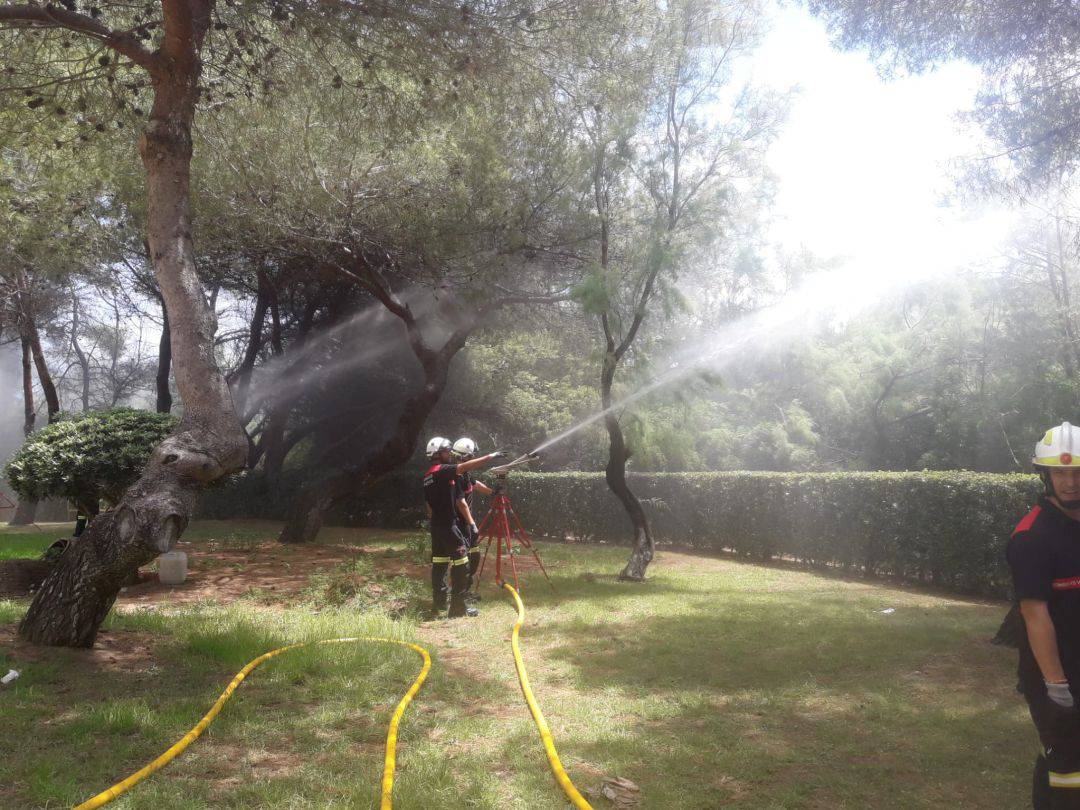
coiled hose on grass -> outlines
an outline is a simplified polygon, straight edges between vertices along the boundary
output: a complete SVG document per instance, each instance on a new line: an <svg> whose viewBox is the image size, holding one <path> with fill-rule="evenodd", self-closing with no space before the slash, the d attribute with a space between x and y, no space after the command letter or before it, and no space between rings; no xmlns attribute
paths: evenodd
<svg viewBox="0 0 1080 810"><path fill-rule="evenodd" d="M383 637L344 637L290 645L275 649L261 655L250 662L238 672L205 716L175 744L143 768L88 800L76 806L75 810L94 810L112 801L173 760L198 738L220 712L222 708L248 674L264 662L284 652L314 645L367 642L384 642L411 648L423 657L423 667L408 691L398 704L390 722L387 738L381 789L381 810L391 810L393 781L396 759L397 729L405 710L424 682L431 667L431 659L427 650L416 644Z"/></svg>

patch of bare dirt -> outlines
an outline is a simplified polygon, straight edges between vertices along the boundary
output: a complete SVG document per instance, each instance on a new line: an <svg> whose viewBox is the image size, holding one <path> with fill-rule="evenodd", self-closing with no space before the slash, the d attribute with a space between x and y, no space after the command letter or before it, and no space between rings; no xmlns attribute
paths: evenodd
<svg viewBox="0 0 1080 810"><path fill-rule="evenodd" d="M422 579L428 577L428 566L413 564L403 552L365 545L333 544L285 545L269 540L235 549L208 547L204 544L177 543L177 549L188 554L188 577L183 584L175 586L161 584L154 573L143 573L143 583L122 590L118 605L132 607L160 603L187 604L210 600L220 603L229 603L256 591L271 601L287 602L307 586L311 575L352 561L361 555L367 556L379 572L401 574Z"/></svg>
<svg viewBox="0 0 1080 810"><path fill-rule="evenodd" d="M234 790L246 781L255 778L285 777L289 775L304 765L308 758L294 751L286 750L249 750L233 744L223 743L203 737L201 751L204 770L203 777L212 783L217 790Z"/></svg>

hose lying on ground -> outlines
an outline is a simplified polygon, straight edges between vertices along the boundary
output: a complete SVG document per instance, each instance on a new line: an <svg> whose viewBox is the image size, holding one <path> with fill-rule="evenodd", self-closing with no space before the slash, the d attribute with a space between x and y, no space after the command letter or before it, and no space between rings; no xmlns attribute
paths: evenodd
<svg viewBox="0 0 1080 810"><path fill-rule="evenodd" d="M515 589L507 583L503 583L503 587L507 589L515 601L518 613L517 620L513 628L511 642L516 667L522 691L540 735L552 770L560 786L575 807L581 810L592 810L591 806L573 784L562 765L555 748L550 730L544 718L531 689L519 645L519 632L524 622L525 615L523 602Z"/></svg>
<svg viewBox="0 0 1080 810"><path fill-rule="evenodd" d="M398 704L390 722L387 738L382 785L381 810L392 810L391 798L396 757L397 732L399 723L407 707L425 680L431 667L431 659L427 651L419 645L388 638L376 637L346 637L289 645L267 652L253 660L238 672L206 715L181 739L158 757L140 770L90 799L76 806L75 810L94 810L110 802L173 760L201 735L218 714L226 702L250 672L267 660L282 653L307 646L371 641L390 643L411 648L423 657L423 667L408 691Z"/></svg>

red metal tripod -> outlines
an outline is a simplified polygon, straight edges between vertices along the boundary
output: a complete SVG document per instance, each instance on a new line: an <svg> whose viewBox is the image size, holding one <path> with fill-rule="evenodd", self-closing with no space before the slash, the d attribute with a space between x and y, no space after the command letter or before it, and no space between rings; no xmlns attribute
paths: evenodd
<svg viewBox="0 0 1080 810"><path fill-rule="evenodd" d="M479 526L479 539L478 544L486 538L483 557L477 571L476 582L481 580L491 543L496 542L495 574L497 583L502 583L502 557L505 552L509 559L515 588L519 589L517 564L513 546L515 540L524 548L528 549L553 590L553 585L536 550L533 546L519 519L514 511L506 491L506 476L499 476L500 488L492 499L490 509Z"/></svg>

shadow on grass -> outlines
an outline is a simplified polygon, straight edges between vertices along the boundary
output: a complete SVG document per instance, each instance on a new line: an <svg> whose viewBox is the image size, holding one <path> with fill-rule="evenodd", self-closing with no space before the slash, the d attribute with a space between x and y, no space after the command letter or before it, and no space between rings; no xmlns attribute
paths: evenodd
<svg viewBox="0 0 1080 810"><path fill-rule="evenodd" d="M732 588L707 609L694 602L678 614L639 615L624 621L569 616L527 628L528 637L557 645L544 654L571 665L580 688L671 689L738 689L781 688L814 678L820 681L858 679L867 668L893 681L906 667L916 671L931 655L947 653L960 636L977 643L989 637L993 625L985 623L985 610L959 605L946 611L913 609L885 616L847 598L815 596L809 604L794 598L768 602ZM1004 652L987 644L985 654L1002 660Z"/></svg>
<svg viewBox="0 0 1080 810"><path fill-rule="evenodd" d="M579 615L533 594L530 603L541 617L525 630L524 651L551 685L601 697L612 712L610 729L587 742L570 739L559 747L606 772L628 777L644 787L647 807L919 807L1012 808L1024 806L1033 737L1014 683L1015 654L986 643L997 622L994 607L947 602L938 607L902 606L892 615L874 612L877 595L779 592L714 583L707 589L675 589L696 596L671 598L671 589L660 587L639 589L618 615ZM589 583L608 599L622 584Z"/></svg>
<svg viewBox="0 0 1080 810"><path fill-rule="evenodd" d="M585 741L566 736L559 743L575 781L588 786L590 770L627 777L642 787L646 807L712 808L734 806L753 808L974 808L1012 810L1025 805L1032 741L1015 713L1002 711L996 701L960 713L949 701L926 704L913 711L882 686L855 692L769 694L763 691L736 698L721 707L688 697L683 708L666 714L614 719L610 731Z"/></svg>

